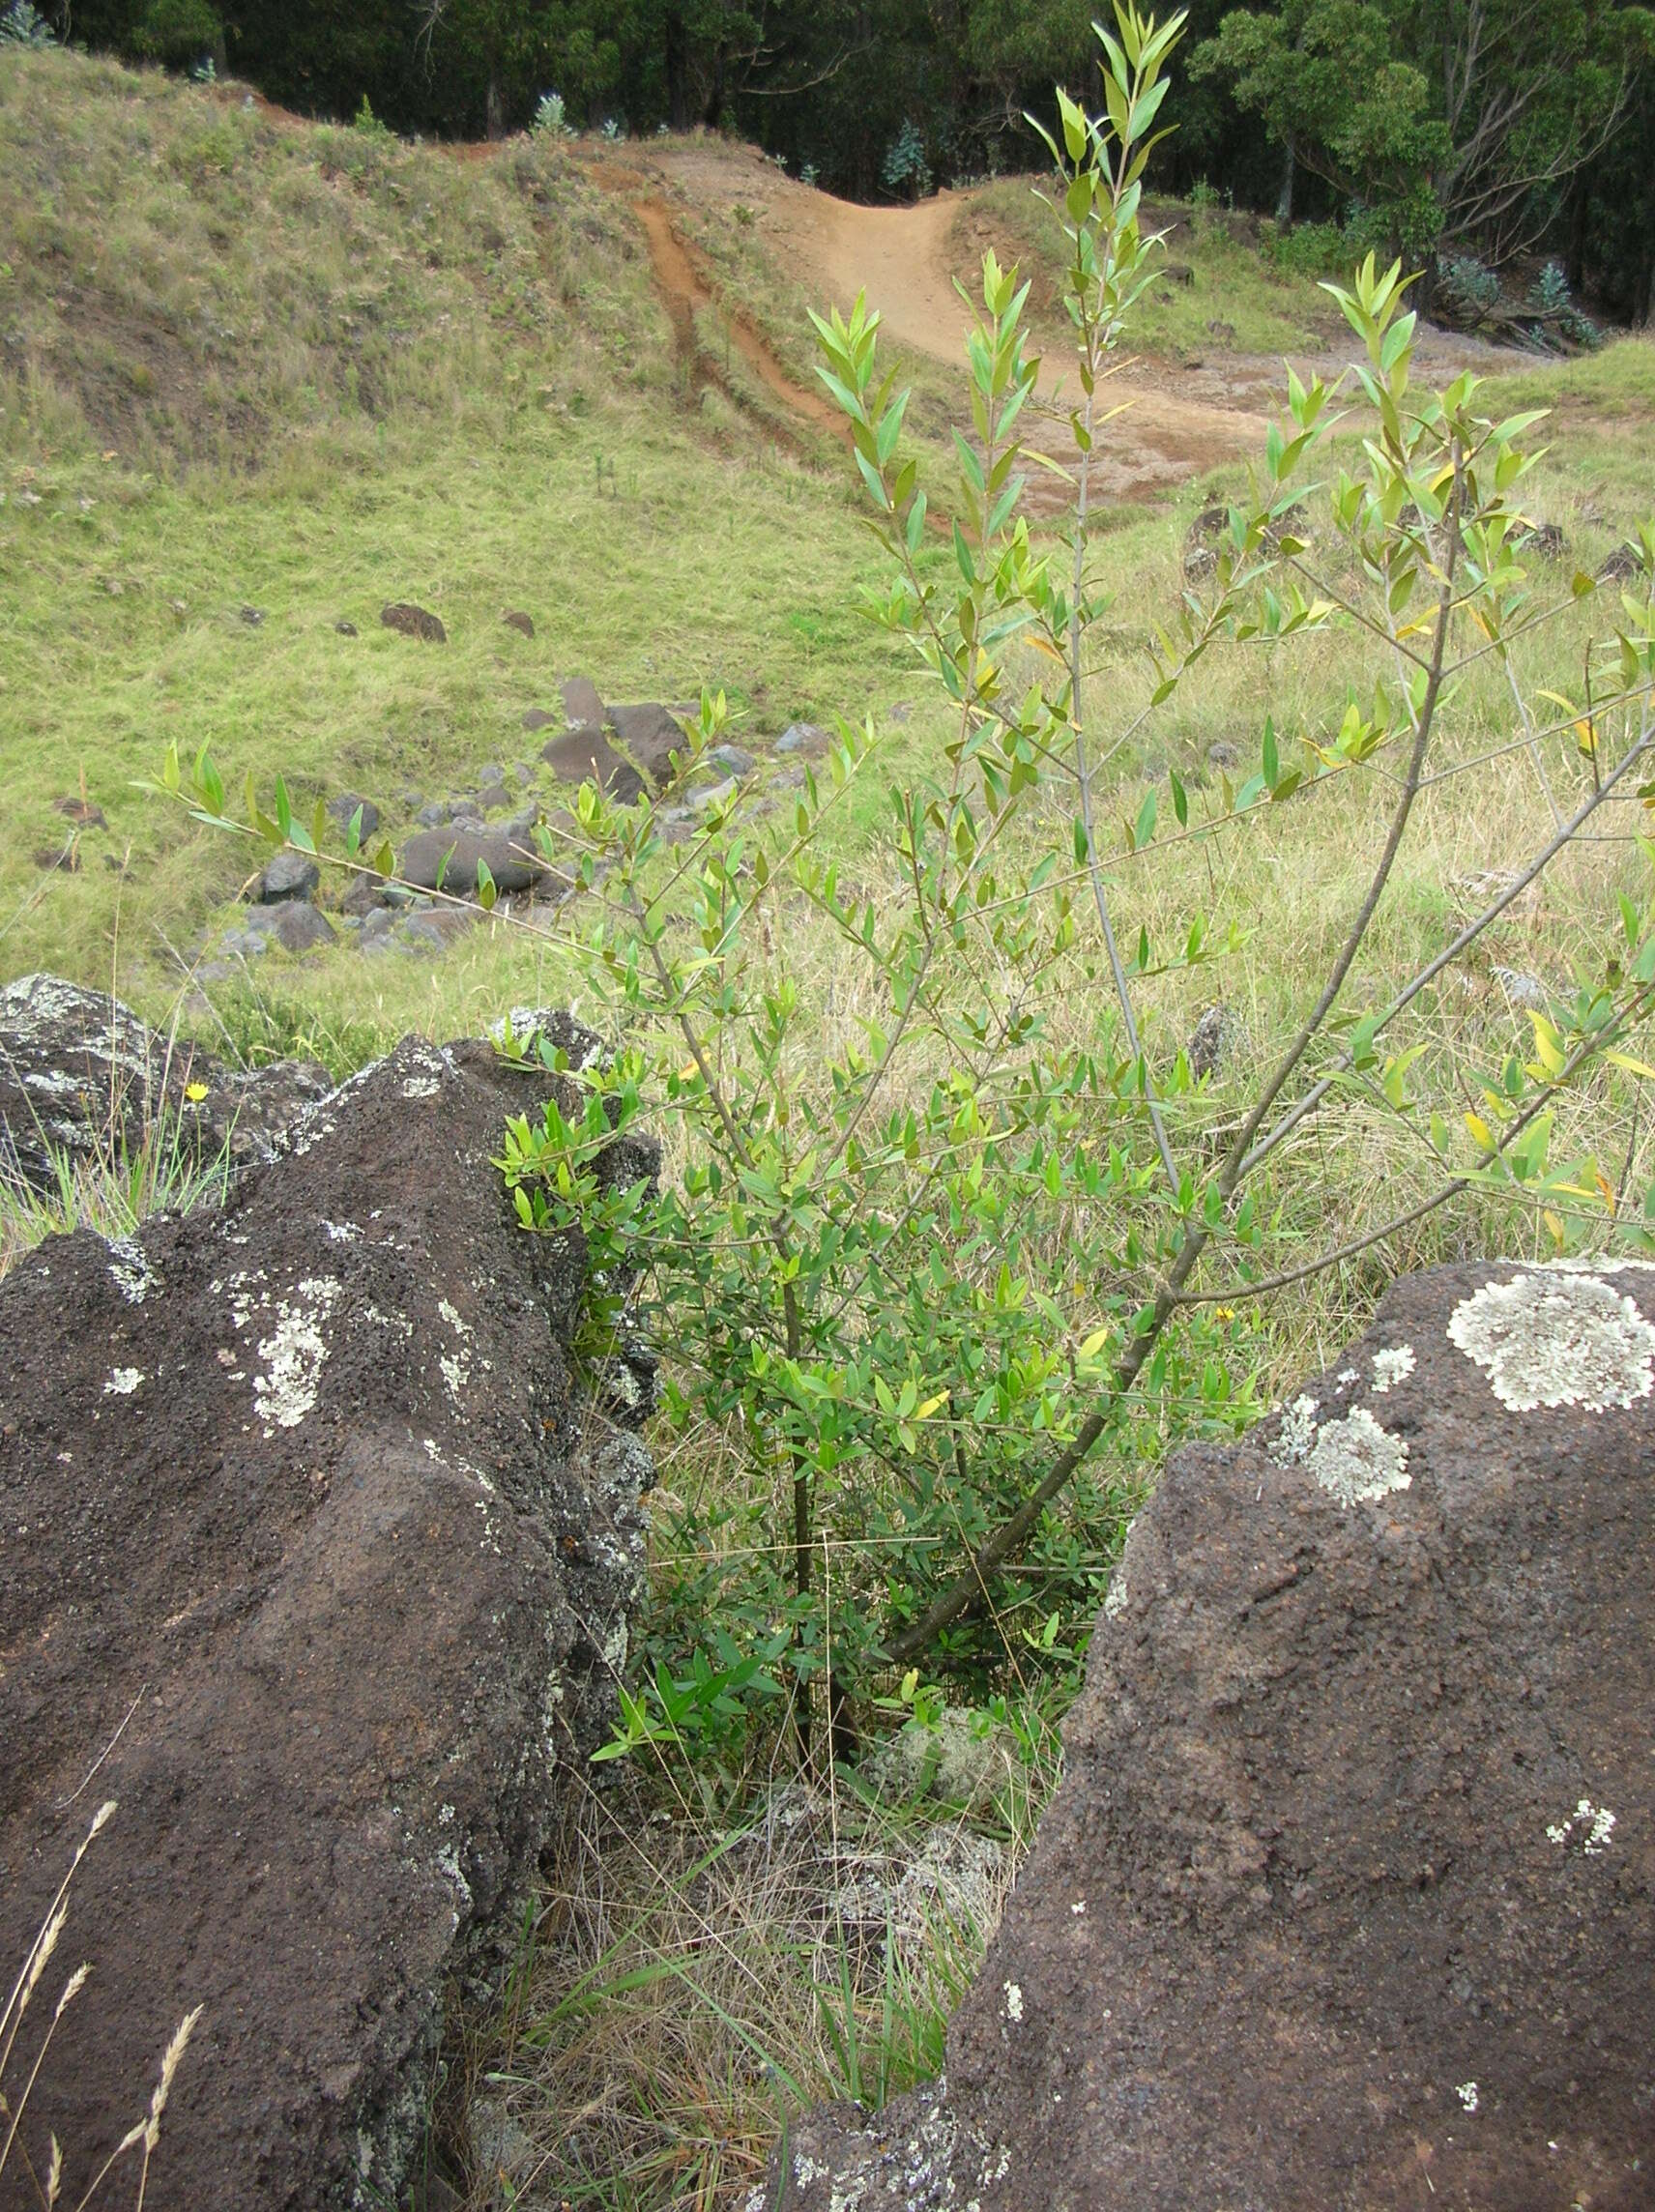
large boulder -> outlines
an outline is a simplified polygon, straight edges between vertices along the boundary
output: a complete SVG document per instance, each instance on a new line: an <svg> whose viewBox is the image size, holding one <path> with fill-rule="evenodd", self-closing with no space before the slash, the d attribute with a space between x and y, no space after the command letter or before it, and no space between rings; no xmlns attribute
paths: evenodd
<svg viewBox="0 0 1655 2212"><path fill-rule="evenodd" d="M232 1068L188 1040L154 1032L119 1000L39 973L0 987L0 1174L12 1173L44 1193L56 1189L58 1160L78 1164L134 1158L145 1141L157 1137L167 1154L209 1163L225 1156L233 1167L271 1158L276 1138L304 1109L334 1088L327 1072L313 1062L286 1060L250 1072Z"/></svg>
<svg viewBox="0 0 1655 2212"><path fill-rule="evenodd" d="M92 1960L93 1987L58 2024L21 2124L23 2147L44 2176L53 2131L67 2155L62 2201L73 2204L146 2096L162 2045L187 2008L205 2008L172 2091L145 2201L157 2212L277 2212L395 2204L418 2143L448 1996L479 1984L517 1940L561 1787L603 1734L641 1582L648 1455L631 1425L648 1407L647 1361L596 1405L578 1385L572 1349L586 1288L583 1243L523 1234L494 1164L505 1120L571 1081L503 1063L489 1046L407 1043L305 1114L274 1164L244 1179L223 1211L158 1222L119 1248L84 1232L44 1244L0 1285L0 1960L20 1961L98 1801L120 1806L75 1880L61 1961ZM626 1138L605 1163L629 1182L653 1171L651 1150ZM14 2157L0 2190L6 2212L33 2198Z"/></svg>
<svg viewBox="0 0 1655 2212"><path fill-rule="evenodd" d="M508 893L532 888L546 870L530 831L505 825L497 829L470 829L455 827L423 830L409 838L400 851L398 872L403 882L429 890L443 889L452 896L469 897L478 891L478 861L485 863L498 890Z"/></svg>
<svg viewBox="0 0 1655 2212"><path fill-rule="evenodd" d="M1430 2204L1500 2212L1644 2212L1655 2193L1655 1266L1634 1260L1617 1266L1458 1266L1399 1282L1361 1342L1243 1443L1182 1450L1134 1525L1065 1733L1065 1774L978 1978L948 2030L945 2079L870 2119L853 2109L815 2114L791 2132L773 2198L796 2212L952 2207L970 2212L1422 2212Z"/></svg>

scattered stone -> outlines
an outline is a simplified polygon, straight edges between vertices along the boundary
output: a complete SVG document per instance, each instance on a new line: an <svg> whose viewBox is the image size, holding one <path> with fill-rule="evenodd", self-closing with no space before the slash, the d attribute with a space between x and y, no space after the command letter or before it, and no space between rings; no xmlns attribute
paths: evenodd
<svg viewBox="0 0 1655 2212"><path fill-rule="evenodd" d="M421 911L406 917L397 923L394 933L396 943L402 949L412 952L441 952L459 937L477 926L482 918L482 910L476 906L454 907L447 905Z"/></svg>
<svg viewBox="0 0 1655 2212"><path fill-rule="evenodd" d="M528 787L535 779L533 769L526 763L520 761L515 764L513 772L520 787Z"/></svg>
<svg viewBox="0 0 1655 2212"><path fill-rule="evenodd" d="M701 786L685 794L684 807L688 815L701 817L728 803L737 794L740 786L733 775L711 786Z"/></svg>
<svg viewBox="0 0 1655 2212"><path fill-rule="evenodd" d="M1219 740L1208 745L1205 757L1206 763L1209 768L1222 771L1233 770L1239 765L1239 752L1237 747L1227 741Z"/></svg>
<svg viewBox="0 0 1655 2212"><path fill-rule="evenodd" d="M1640 549L1629 540L1615 547L1598 569L1597 576L1599 582L1631 582L1642 575L1642 561Z"/></svg>
<svg viewBox="0 0 1655 2212"><path fill-rule="evenodd" d="M505 781L505 771L498 763L487 763L478 772L479 786L503 785Z"/></svg>
<svg viewBox="0 0 1655 2212"><path fill-rule="evenodd" d="M1549 561L1560 561L1568 556L1569 548L1567 538L1559 526L1553 523L1541 523L1517 540L1521 549Z"/></svg>
<svg viewBox="0 0 1655 2212"><path fill-rule="evenodd" d="M512 628L528 639L533 639L536 633L534 622L528 612L513 609L504 613L502 619L505 626Z"/></svg>
<svg viewBox="0 0 1655 2212"><path fill-rule="evenodd" d="M420 806L416 819L423 826L433 828L440 826L450 820L450 808L447 801L432 801Z"/></svg>
<svg viewBox="0 0 1655 2212"><path fill-rule="evenodd" d="M445 830L424 830L409 839L400 853L398 872L406 884L427 890L443 889L455 898L476 895L478 860L484 862L500 892L529 889L544 871L544 863L525 833L508 826L495 830L470 830L451 826Z"/></svg>
<svg viewBox="0 0 1655 2212"><path fill-rule="evenodd" d="M1235 326L1227 320L1215 319L1207 321L1206 327L1208 334L1227 345L1235 345L1237 335Z"/></svg>
<svg viewBox="0 0 1655 2212"><path fill-rule="evenodd" d="M671 779L673 755L686 751L686 740L682 725L664 705L652 703L610 708L607 726L617 748L660 789Z"/></svg>
<svg viewBox="0 0 1655 2212"><path fill-rule="evenodd" d="M1246 1028L1227 1005L1220 1002L1208 1006L1199 1018L1189 1037L1186 1053L1191 1074L1197 1081L1210 1078L1246 1051L1249 1039Z"/></svg>
<svg viewBox="0 0 1655 2212"><path fill-rule="evenodd" d="M320 868L312 857L292 848L284 848L272 856L256 880L251 895L256 903L269 904L291 900L310 900L320 885Z"/></svg>
<svg viewBox="0 0 1655 2212"><path fill-rule="evenodd" d="M244 913L237 935L276 942L292 953L334 943L335 932L316 907L305 900L291 899L273 905L259 906Z"/></svg>
<svg viewBox="0 0 1655 2212"><path fill-rule="evenodd" d="M34 866L44 872L58 870L69 873L78 873L81 863L76 842L73 838L61 847L48 847L37 849L33 855Z"/></svg>
<svg viewBox="0 0 1655 2212"><path fill-rule="evenodd" d="M1273 1421L1236 1444L1181 1448L1135 1523L1090 1646L1086 1689L1064 1724L1064 1773L976 1982L948 2026L944 2080L870 2116L845 2106L794 2127L768 2204L819 2212L830 2206L1119 2207L1174 2212L1220 2203L1293 2212L1415 2204L1427 2158L1437 2203L1495 2207L1641 2206L1655 2140L1647 2058L1655 2044L1655 1765L1636 1715L1655 1702L1655 1576L1648 1480L1655 1462L1655 1266L1612 1260L1456 1265L1394 1284L1367 1334Z"/></svg>
<svg viewBox="0 0 1655 2212"><path fill-rule="evenodd" d="M721 743L709 751L704 757L706 764L720 771L727 775L741 779L751 774L754 771L756 764L752 756L740 747L729 743Z"/></svg>
<svg viewBox="0 0 1655 2212"><path fill-rule="evenodd" d="M776 741L775 749L778 755L814 758L826 755L831 742L828 732L817 724L795 721L787 727Z"/></svg>
<svg viewBox="0 0 1655 2212"><path fill-rule="evenodd" d="M102 810L94 802L78 797L63 797L54 801L54 810L79 829L104 829L108 826Z"/></svg>
<svg viewBox="0 0 1655 2212"><path fill-rule="evenodd" d="M360 634L357 626L348 620L342 619L334 623L334 627L336 633L346 637L355 638Z"/></svg>
<svg viewBox="0 0 1655 2212"><path fill-rule="evenodd" d="M373 801L356 794L345 794L329 800L326 809L328 815L342 831L348 831L352 820L360 807L362 816L361 837L363 842L378 830L381 818L379 809Z"/></svg>
<svg viewBox="0 0 1655 2212"><path fill-rule="evenodd" d="M305 1115L277 1168L245 1179L224 1210L159 1220L113 1247L85 1230L19 1259L0 1287L0 1610L7 1626L0 1715L7 1779L0 1809L0 1957L22 1961L97 1804L119 1801L72 1891L67 1943L93 1962L98 1998L62 2014L23 2115L17 2146L44 2177L52 2127L64 2144L63 2202L74 2204L145 2099L162 2048L187 2010L204 2009L170 2095L148 2193L158 2206L268 2212L406 2202L450 1992L485 1990L509 1967L563 1797L613 1725L613 1683L642 1594L649 1453L581 1390L575 1348L587 1287L581 1242L522 1236L493 1166L505 1120L553 1094L575 1117L583 1099L565 1078L508 1068L481 1042L440 1050L413 1039ZM633 1397L648 1412L651 1375L640 1366Z"/></svg>
<svg viewBox="0 0 1655 2212"><path fill-rule="evenodd" d="M424 642L447 643L447 632L442 621L433 613L410 602L392 602L384 607L380 618L382 625L402 634Z"/></svg>
<svg viewBox="0 0 1655 2212"><path fill-rule="evenodd" d="M1192 265L1175 261L1164 262L1160 273L1168 282L1186 288L1193 285L1195 274Z"/></svg>
<svg viewBox="0 0 1655 2212"><path fill-rule="evenodd" d="M409 788L403 790L399 795L399 802L402 807L410 812L417 812L419 808L424 804L424 794L420 790Z"/></svg>
<svg viewBox="0 0 1655 2212"><path fill-rule="evenodd" d="M0 988L0 1162L43 1192L56 1188L58 1156L76 1164L107 1157L136 1156L149 1133L160 1127L183 1158L216 1159L227 1150L234 1165L270 1158L277 1132L333 1085L323 1069L308 1062L283 1061L249 1074L229 1068L186 1039L158 1034L119 1001L46 975L32 975Z"/></svg>
<svg viewBox="0 0 1655 2212"><path fill-rule="evenodd" d="M644 781L637 769L616 752L601 734L584 727L570 730L547 742L541 756L561 781L574 786L593 780L621 805L633 805L644 792Z"/></svg>
<svg viewBox="0 0 1655 2212"><path fill-rule="evenodd" d="M540 708L530 708L522 716L521 725L524 730L533 733L558 725L560 718L556 713Z"/></svg>
<svg viewBox="0 0 1655 2212"><path fill-rule="evenodd" d="M262 626L265 619L264 611L250 605L243 605L239 611L241 620L244 625L254 627Z"/></svg>
<svg viewBox="0 0 1655 2212"><path fill-rule="evenodd" d="M602 732L607 716L607 710L594 684L586 677L573 677L564 681L560 686L566 726L570 731L583 730L597 734Z"/></svg>

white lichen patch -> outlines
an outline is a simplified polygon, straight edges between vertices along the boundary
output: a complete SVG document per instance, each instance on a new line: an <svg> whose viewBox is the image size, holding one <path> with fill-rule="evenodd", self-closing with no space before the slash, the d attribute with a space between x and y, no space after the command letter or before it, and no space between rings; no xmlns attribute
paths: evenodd
<svg viewBox="0 0 1655 2212"><path fill-rule="evenodd" d="M471 1362L470 1340L474 1332L448 1299L439 1300L438 1311L444 1322L455 1332L458 1342L454 1354L439 1354L439 1363L450 1396L457 1411L460 1407L463 1388L469 1378Z"/></svg>
<svg viewBox="0 0 1655 2212"><path fill-rule="evenodd" d="M1344 1505L1372 1501L1410 1486L1406 1441L1388 1431L1364 1408L1355 1408L1346 1416L1319 1425L1317 1402L1303 1394L1283 1414L1276 1456L1284 1463L1305 1466L1321 1487Z"/></svg>
<svg viewBox="0 0 1655 2212"><path fill-rule="evenodd" d="M1005 2017L1013 2023L1020 2023L1024 2016L1024 2002L1021 1988L1015 1981L1008 1980L1003 1984L1004 2007Z"/></svg>
<svg viewBox="0 0 1655 2212"><path fill-rule="evenodd" d="M266 1371L253 1379L255 1408L266 1424L264 1434L268 1440L277 1428L295 1428L313 1409L329 1349L324 1330L342 1287L334 1277L305 1278L296 1285L290 1296L276 1301L274 1329L256 1347Z"/></svg>
<svg viewBox="0 0 1655 2212"><path fill-rule="evenodd" d="M1577 1836L1586 1856L1601 1856L1610 1843L1616 1821L1616 1815L1583 1797L1579 1800L1574 1813L1563 1822L1548 1825L1546 1832L1549 1840L1559 1846L1564 1846Z"/></svg>
<svg viewBox="0 0 1655 2212"><path fill-rule="evenodd" d="M333 1242L349 1243L361 1238L363 1232L357 1224L349 1222L337 1223L324 1219L323 1227L328 1239Z"/></svg>
<svg viewBox="0 0 1655 2212"><path fill-rule="evenodd" d="M1300 1395L1283 1413L1279 1441L1279 1455L1287 1464L1304 1464L1308 1459L1316 1435L1319 1409L1315 1400L1306 1395Z"/></svg>
<svg viewBox="0 0 1655 2212"><path fill-rule="evenodd" d="M413 1100L436 1095L441 1089L440 1079L432 1077L413 1076L405 1079L401 1086L402 1098Z"/></svg>
<svg viewBox="0 0 1655 2212"><path fill-rule="evenodd" d="M142 1370L131 1367L112 1369L103 1385L103 1395L130 1396L136 1392L145 1379Z"/></svg>
<svg viewBox="0 0 1655 2212"><path fill-rule="evenodd" d="M1343 1504L1370 1502L1409 1486L1407 1441L1384 1429L1367 1409L1357 1408L1343 1419L1323 1425L1317 1433L1305 1463L1321 1486Z"/></svg>
<svg viewBox="0 0 1655 2212"><path fill-rule="evenodd" d="M1372 1365L1372 1388L1376 1394L1383 1395L1413 1373L1417 1365L1416 1355L1411 1346L1403 1345L1395 1348L1382 1349L1375 1353Z"/></svg>
<svg viewBox="0 0 1655 2212"><path fill-rule="evenodd" d="M1340 1371L1336 1379L1338 1384L1342 1387L1348 1387L1357 1382L1360 1379L1358 1370L1354 1368L1347 1368Z"/></svg>
<svg viewBox="0 0 1655 2212"><path fill-rule="evenodd" d="M1486 1372L1495 1394L1508 1410L1525 1412L1568 1406L1594 1412L1629 1407L1655 1389L1655 1326L1645 1320L1633 1299L1593 1274L1572 1273L1524 1273L1508 1283L1488 1283L1456 1307L1446 1328L1450 1341Z"/></svg>
<svg viewBox="0 0 1655 2212"><path fill-rule="evenodd" d="M1456 2085L1455 2092L1466 2113L1475 2113L1479 2108L1480 2098L1478 2084L1474 2080Z"/></svg>
<svg viewBox="0 0 1655 2212"><path fill-rule="evenodd" d="M1105 1597L1103 1609L1105 1616L1112 1620L1118 1617L1125 1610L1129 1601L1129 1593L1123 1565L1117 1568L1112 1576Z"/></svg>
<svg viewBox="0 0 1655 2212"><path fill-rule="evenodd" d="M107 1240L109 1273L127 1303L141 1304L159 1278L141 1248L133 1238L122 1237Z"/></svg>

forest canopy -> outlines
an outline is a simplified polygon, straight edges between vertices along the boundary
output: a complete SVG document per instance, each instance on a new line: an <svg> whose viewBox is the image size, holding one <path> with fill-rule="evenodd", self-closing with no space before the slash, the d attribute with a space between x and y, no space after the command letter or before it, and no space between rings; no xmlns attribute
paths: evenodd
<svg viewBox="0 0 1655 2212"><path fill-rule="evenodd" d="M1089 95L1095 49L1085 0L45 0L39 13L53 36L182 69L228 71L300 112L354 118L363 108L399 131L481 137L526 127L552 91L569 127L645 134L700 124L740 134L785 161L790 172L852 197L878 199L1038 164L1040 149L1024 111L1045 112L1054 80ZM1149 181L1159 190L1202 194L1288 222L1339 227L1343 249L1400 249L1421 268L1466 260L1496 269L1524 255L1558 258L1571 284L1623 321L1648 321L1655 263L1655 12L1621 0L1279 0L1260 7L1194 0L1176 69L1179 129L1157 147Z"/></svg>

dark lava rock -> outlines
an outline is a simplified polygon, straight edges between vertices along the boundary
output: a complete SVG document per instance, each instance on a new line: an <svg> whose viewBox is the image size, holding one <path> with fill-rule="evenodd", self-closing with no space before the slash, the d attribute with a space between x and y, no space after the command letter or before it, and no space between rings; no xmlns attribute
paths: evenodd
<svg viewBox="0 0 1655 2212"><path fill-rule="evenodd" d="M778 754L786 756L820 757L828 751L831 742L828 733L818 725L796 721L789 725L776 740L775 749Z"/></svg>
<svg viewBox="0 0 1655 2212"><path fill-rule="evenodd" d="M120 1002L50 975L34 974L0 989L0 1162L42 1191L56 1188L55 1156L65 1154L74 1161L136 1155L148 1133L158 1130L188 1158L215 1159L227 1150L234 1165L272 1157L275 1138L301 1111L332 1090L331 1078L312 1062L281 1061L248 1074L230 1068L196 1046L155 1033Z"/></svg>
<svg viewBox="0 0 1655 2212"><path fill-rule="evenodd" d="M622 805L633 805L645 791L644 779L636 768L621 756L600 733L582 727L554 738L543 747L542 756L562 782L577 785L592 780Z"/></svg>
<svg viewBox="0 0 1655 2212"><path fill-rule="evenodd" d="M73 838L64 845L37 849L33 855L34 866L44 872L58 870L69 873L78 873L81 864L77 846Z"/></svg>
<svg viewBox="0 0 1655 2212"><path fill-rule="evenodd" d="M314 858L291 848L285 848L274 854L257 879L251 895L258 904L272 904L288 900L309 900L320 885L320 869Z"/></svg>
<svg viewBox="0 0 1655 2212"><path fill-rule="evenodd" d="M287 900L277 905L256 908L243 917L241 933L258 936L276 943L288 951L298 952L334 943L335 934L326 917L312 905L303 900Z"/></svg>
<svg viewBox="0 0 1655 2212"><path fill-rule="evenodd" d="M709 751L704 757L707 766L716 770L725 775L744 778L752 773L756 765L753 757L741 748L730 743L721 743Z"/></svg>
<svg viewBox="0 0 1655 2212"><path fill-rule="evenodd" d="M341 913L359 918L386 904L385 884L372 870L364 869L351 876L350 883L339 903Z"/></svg>
<svg viewBox="0 0 1655 2212"><path fill-rule="evenodd" d="M586 677L573 677L563 682L560 687L564 708L564 717L567 729L599 732L603 729L607 716L607 710L594 684Z"/></svg>
<svg viewBox="0 0 1655 2212"><path fill-rule="evenodd" d="M536 633L533 619L526 611L513 609L504 613L502 619L506 626L511 627L526 638L533 639Z"/></svg>
<svg viewBox="0 0 1655 2212"><path fill-rule="evenodd" d="M157 1221L118 1247L87 1232L50 1239L0 1283L0 1615L6 1626L0 1705L0 1958L20 1961L99 1800L119 1802L73 1891L65 1952L92 1960L98 2001L73 2005L58 2025L21 2125L28 2160L44 2175L49 2126L64 2145L69 2205L142 2107L163 2045L186 2009L205 2008L169 2100L145 2203L160 2212L310 2212L396 2203L418 2150L450 1992L482 1989L514 1955L562 1789L611 1727L611 1685L642 1586L647 1450L578 1389L572 1347L587 1285L582 1242L523 1236L492 1161L506 1119L555 1091L578 1113L573 1083L503 1065L489 1046L406 1044L305 1115L277 1163L246 1179L223 1211Z"/></svg>
<svg viewBox="0 0 1655 2212"><path fill-rule="evenodd" d="M90 800L77 797L63 797L54 801L54 810L78 828L106 829L106 820L101 808Z"/></svg>
<svg viewBox="0 0 1655 2212"><path fill-rule="evenodd" d="M1135 1523L1090 1648L1086 1688L1065 1725L1064 1776L977 1980L948 2029L945 2081L869 2118L847 2107L793 2130L777 2202L801 2212L918 2205L996 2212L1398 2212L1434 2203L1491 2212L1644 2212L1655 2198L1655 1271L1638 1260L1619 1266L1477 1264L1436 1269L1394 1285L1368 1333L1276 1419L1237 1445L1183 1448Z"/></svg>
<svg viewBox="0 0 1655 2212"><path fill-rule="evenodd" d="M531 708L525 712L521 719L521 726L525 731L536 733L543 729L557 727L561 718L557 713L540 708Z"/></svg>
<svg viewBox="0 0 1655 2212"><path fill-rule="evenodd" d="M673 754L687 752L687 741L681 723L664 705L651 704L612 707L609 712L609 729L617 748L659 788L671 779Z"/></svg>
<svg viewBox="0 0 1655 2212"><path fill-rule="evenodd" d="M240 619L244 625L253 627L261 626L265 619L264 611L251 605L244 605L239 609Z"/></svg>
<svg viewBox="0 0 1655 2212"><path fill-rule="evenodd" d="M1550 561L1558 561L1567 557L1569 550L1568 541L1561 528L1556 523L1543 522L1522 537L1518 542L1520 550Z"/></svg>
<svg viewBox="0 0 1655 2212"><path fill-rule="evenodd" d="M1642 573L1642 561L1639 547L1630 540L1615 547L1597 570L1597 581L1602 582L1631 582Z"/></svg>
<svg viewBox="0 0 1655 2212"><path fill-rule="evenodd" d="M336 633L346 637L355 638L360 634L357 626L348 620L342 619L334 623L334 627Z"/></svg>
<svg viewBox="0 0 1655 2212"><path fill-rule="evenodd" d="M384 607L380 618L382 625L407 636L425 642L447 643L447 631L439 617L416 604L404 602L392 602Z"/></svg>
<svg viewBox="0 0 1655 2212"><path fill-rule="evenodd" d="M325 811L342 831L346 831L360 807L362 817L361 837L363 842L377 831L381 820L380 811L373 801L356 794L345 794L329 800Z"/></svg>
<svg viewBox="0 0 1655 2212"><path fill-rule="evenodd" d="M543 871L544 864L527 833L508 826L495 830L468 830L452 827L423 830L409 838L398 856L398 873L406 883L429 890L441 888L455 896L473 895L478 885L477 864L481 859L500 891L529 889Z"/></svg>

